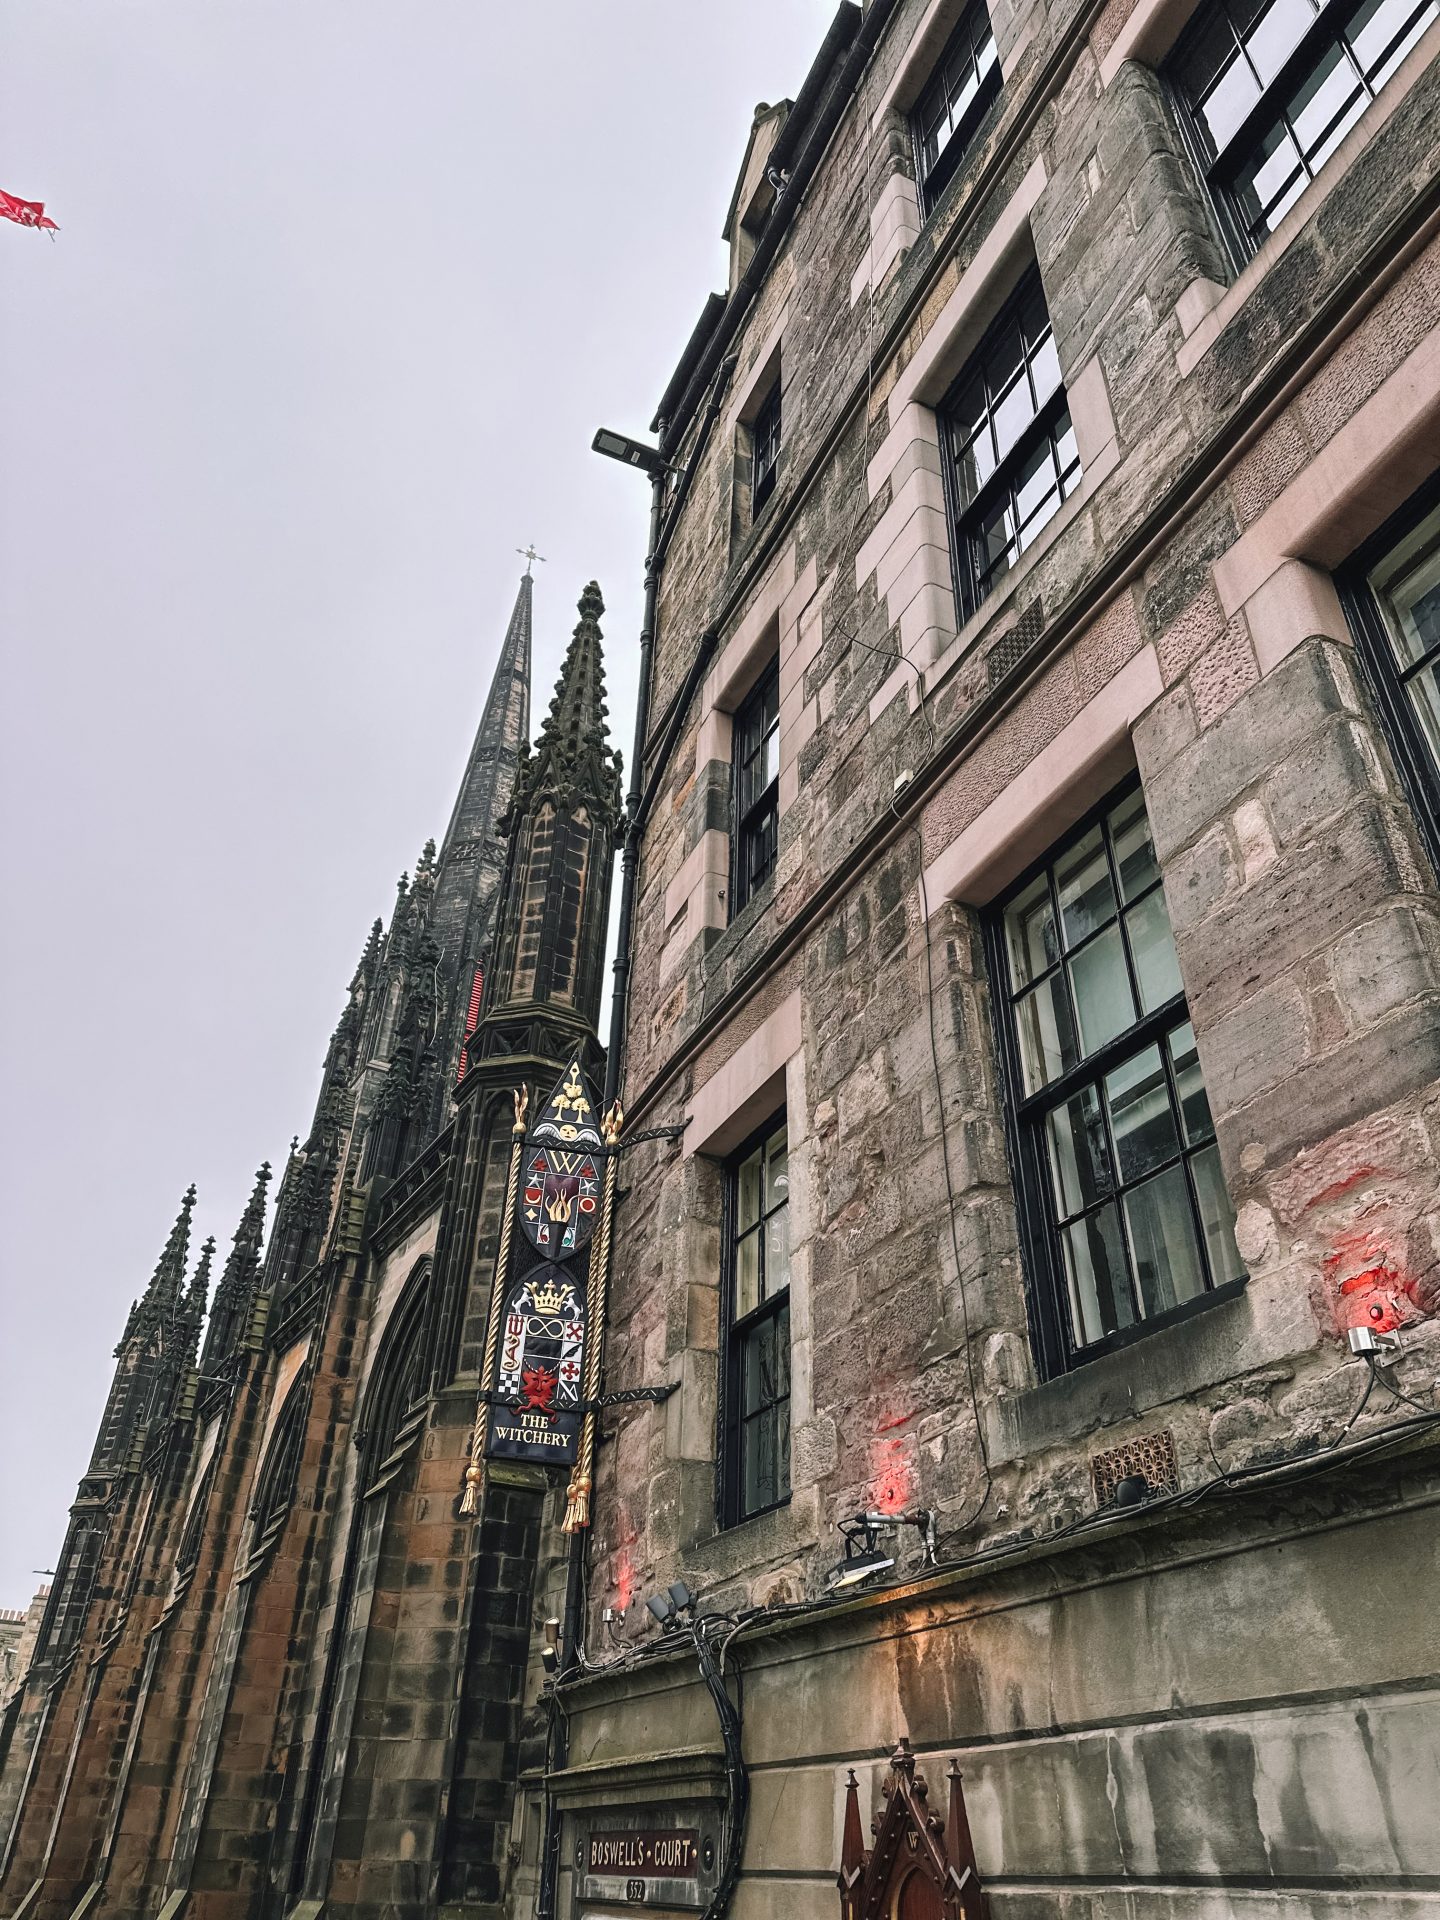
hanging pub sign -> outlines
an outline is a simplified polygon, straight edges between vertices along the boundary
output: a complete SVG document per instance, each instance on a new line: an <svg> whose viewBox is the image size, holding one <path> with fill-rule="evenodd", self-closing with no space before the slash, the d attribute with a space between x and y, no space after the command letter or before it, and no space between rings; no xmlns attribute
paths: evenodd
<svg viewBox="0 0 1440 1920"><path fill-rule="evenodd" d="M490 1456L567 1466L573 1465L580 1429L586 1322L583 1293L566 1273L547 1263L536 1268L511 1290L504 1309L495 1389L498 1399L490 1415Z"/></svg>
<svg viewBox="0 0 1440 1920"><path fill-rule="evenodd" d="M483 1357L481 1390L460 1512L479 1513L487 1456L569 1468L565 1532L588 1525L611 1223L616 1181L616 1145L624 1117L617 1103L598 1120L594 1095L577 1058L572 1059L534 1123L527 1128L528 1092L516 1089L505 1207ZM516 1221L541 1261L517 1279L512 1276Z"/></svg>

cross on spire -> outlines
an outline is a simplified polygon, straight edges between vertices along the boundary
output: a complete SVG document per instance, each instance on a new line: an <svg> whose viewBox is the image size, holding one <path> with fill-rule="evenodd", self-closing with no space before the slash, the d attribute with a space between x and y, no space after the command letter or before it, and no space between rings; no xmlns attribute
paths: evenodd
<svg viewBox="0 0 1440 1920"><path fill-rule="evenodd" d="M531 577L532 564L537 560L544 564L546 557L538 553L532 543L525 548L517 548L516 551L527 560L526 577Z"/></svg>

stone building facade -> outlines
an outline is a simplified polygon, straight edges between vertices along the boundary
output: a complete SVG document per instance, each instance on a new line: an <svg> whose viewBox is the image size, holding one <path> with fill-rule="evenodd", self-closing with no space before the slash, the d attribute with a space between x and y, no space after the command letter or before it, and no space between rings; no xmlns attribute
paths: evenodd
<svg viewBox="0 0 1440 1920"><path fill-rule="evenodd" d="M1440 1894L1440 1640L1418 1596L1434 1588L1440 1197L1440 30L1435 7L1232 6L1201 0L877 0L841 8L796 101L758 108L728 220L730 286L710 299L653 422L665 462L653 679L639 792L634 983L623 1045L627 1127L684 1129L635 1151L619 1225L609 1385L674 1384L666 1404L622 1409L601 1457L585 1672L563 1687L568 1761L548 1782L564 1822L558 1912L591 1915L631 1899L683 1909L722 1889L740 1824L735 1917L835 1915L852 1768L867 1833L891 1754L905 1737L938 1807L954 1759L994 1920L1416 1916ZM953 1913L900 1855L868 1913ZM709 1861L679 1890L655 1876L653 1829L692 1838ZM712 1625L658 1629L642 1601L680 1579ZM739 1726L727 1739L698 1652L721 1645Z"/></svg>
<svg viewBox="0 0 1440 1920"><path fill-rule="evenodd" d="M452 823L366 945L326 1059L315 1120L268 1205L265 1167L217 1281L182 1212L129 1323L26 1683L0 1724L0 1913L8 1919L592 1918L628 1911L881 1920L1419 1920L1440 1895L1436 1493L1440 1493L1440 62L1436 0L1272 0L877 0L840 6L796 99L757 109L726 221L729 286L709 298L657 411L653 514L638 754L625 804L606 736L597 590L587 588L555 703L529 751L530 580L521 591ZM490 1461L477 1518L461 1512L514 1138L513 1088L542 1096L571 1062L624 1095L603 1409L589 1532L561 1534L566 1489L541 1467ZM595 1040L613 846L624 831L618 1012L608 1059Z"/></svg>
<svg viewBox="0 0 1440 1920"><path fill-rule="evenodd" d="M312 1130L291 1148L266 1236L268 1166L263 1167L217 1281L212 1240L191 1263L191 1188L149 1286L130 1312L89 1470L80 1485L26 1682L0 1722L0 1911L9 1916L408 1915L499 1912L508 1866L513 1783L532 1730L523 1719L537 1573L553 1558L563 1495L539 1468L494 1465L478 1520L459 1516L517 1086L543 1096L569 1062L592 1071L620 782L607 740L598 589L587 587L555 696L533 750L529 741L532 580L525 574L446 837L402 881L389 926L374 924L328 1050Z"/></svg>

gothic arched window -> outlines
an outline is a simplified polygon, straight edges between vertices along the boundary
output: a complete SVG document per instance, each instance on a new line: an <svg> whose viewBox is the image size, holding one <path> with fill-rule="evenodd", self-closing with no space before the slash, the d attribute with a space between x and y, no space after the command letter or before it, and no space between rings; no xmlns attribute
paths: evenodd
<svg viewBox="0 0 1440 1920"><path fill-rule="evenodd" d="M294 1497L308 1401L302 1376L290 1389L277 1420L258 1476L250 1513L252 1531L249 1570L253 1570L268 1553L282 1529Z"/></svg>
<svg viewBox="0 0 1440 1920"><path fill-rule="evenodd" d="M412 1272L385 1328L355 1436L361 1456L363 1490L368 1493L389 1482L397 1465L422 1424L426 1401L421 1337L432 1262L426 1257Z"/></svg>

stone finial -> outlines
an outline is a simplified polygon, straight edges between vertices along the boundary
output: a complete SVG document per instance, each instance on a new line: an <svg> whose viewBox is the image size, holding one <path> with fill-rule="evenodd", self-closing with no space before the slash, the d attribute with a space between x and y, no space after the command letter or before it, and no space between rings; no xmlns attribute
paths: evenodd
<svg viewBox="0 0 1440 1920"><path fill-rule="evenodd" d="M243 1212L215 1292L201 1363L202 1375L216 1372L234 1349L236 1339L246 1323L260 1274L267 1191L273 1173L269 1161L264 1161L257 1172L252 1192Z"/></svg>
<svg viewBox="0 0 1440 1920"><path fill-rule="evenodd" d="M139 1308L138 1319L153 1321L173 1314L180 1300L188 1257L191 1220L197 1195L193 1182L183 1196L180 1210Z"/></svg>

